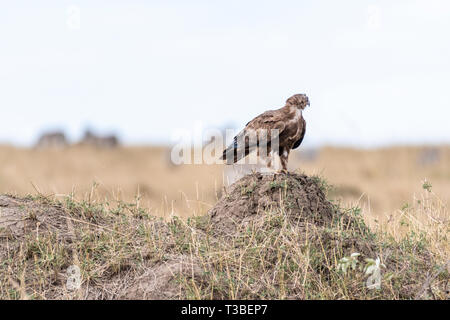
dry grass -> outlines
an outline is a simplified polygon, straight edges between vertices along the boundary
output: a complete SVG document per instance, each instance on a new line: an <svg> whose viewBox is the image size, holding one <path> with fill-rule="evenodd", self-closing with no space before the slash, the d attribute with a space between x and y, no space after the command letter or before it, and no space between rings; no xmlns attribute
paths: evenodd
<svg viewBox="0 0 450 320"><path fill-rule="evenodd" d="M241 231L241 236L231 240L210 235L211 224L201 217L216 203L222 192L223 170L221 166L194 165L175 167L168 162L168 149L160 147L130 147L108 150L75 147L64 150L32 150L2 146L0 150L0 193L29 194L22 221L34 223L36 229L22 229L26 236L15 243L9 234L0 234L6 258L2 257L0 264L0 299L103 298L244 298L377 299L448 298L450 243L449 239L450 219L448 208L450 197L450 147L439 147L437 152L425 147L361 150L324 148L311 158L305 153L293 153L290 163L291 169L322 177L316 179L339 210L359 223L350 227L338 221L320 228L313 225L300 229L286 218L286 207L267 212ZM367 258L379 256L388 268L384 274L382 291L365 290L363 273L353 270L344 275L336 271L339 260L357 251ZM75 292L65 289L65 270L73 263L82 269L83 289ZM39 219L48 217L47 206L53 206L64 219L46 229ZM142 283L157 290L153 296L141 291ZM169 223L163 223L153 216L164 217ZM177 216L196 218L179 220ZM372 228L366 232L366 224Z"/></svg>
<svg viewBox="0 0 450 320"><path fill-rule="evenodd" d="M318 174L326 178L329 183L335 186L331 196L341 198L345 204L357 204L362 207L365 213L380 217L394 213L406 203L410 202L412 197L421 193L423 180L427 180L431 182L435 191L442 197L442 201L446 204L450 203L450 147L443 146L439 147L425 147L398 147L370 150L363 150L343 148L325 148L320 151L316 160L312 161L295 162L294 168L299 167L308 174Z"/></svg>
<svg viewBox="0 0 450 320"><path fill-rule="evenodd" d="M190 165L175 167L170 164L168 149L161 147L127 147L109 150L99 150L90 148L74 147L63 150L34 150L0 146L0 193L8 192L23 195L38 191L47 195L67 195L75 192L80 198L90 194L93 183L98 183L98 193L101 199L133 201L139 192L141 205L151 210L152 214L167 217L173 214L185 217L204 213L215 204L220 196L224 179L222 166ZM403 147L372 150L361 150L337 148L326 148L319 150L315 156L307 158L302 151L292 153L290 163L291 170L301 171L309 175L321 175L336 188L330 193L331 197L341 199L343 204L350 206L355 204L361 207L365 214L381 219L394 214L414 197L421 193L422 182L426 179L433 184L433 190L440 195L443 203L447 205L450 201L450 147Z"/></svg>
<svg viewBox="0 0 450 320"><path fill-rule="evenodd" d="M174 167L169 161L169 152L167 148L161 147L130 147L114 149L97 149L86 147L73 147L65 149L55 150L18 149L11 147L0 147L0 193L32 194L38 192L47 195L65 196L74 193L80 198L87 197L91 192L92 186L96 185L98 199L114 201L134 201L135 197L139 194L141 205L149 209L156 215L168 217L172 214L183 216L205 213L214 203L217 199L217 193L221 192L222 178L222 170L220 166L205 166L195 165Z"/></svg>
<svg viewBox="0 0 450 320"><path fill-rule="evenodd" d="M24 224L14 229L14 234L0 229L0 299L186 299L442 299L448 299L449 272L448 247L449 214L446 207L429 190L423 190L418 207L403 208L404 215L391 221L388 227L380 225L378 230L369 230L358 207L345 209L334 203L335 211L331 220L305 215L300 218L290 214L289 199L289 182L274 188L280 188L280 202L275 206L255 215L245 224L238 224L235 236L221 235L207 215L183 220L176 217L167 222L161 221L151 215L139 202L114 204L100 201L95 189L89 197L80 202L66 196L62 201L40 195L23 199L6 197L0 204L0 209L14 211L17 223ZM364 266L364 258L380 258L384 264L381 290L368 290L365 284L367 277L359 268L344 273L339 270L339 260L356 252L361 253L359 265ZM82 282L80 290L67 290L67 268L74 264L80 266ZM324 192L330 192L326 181L313 178ZM249 195L237 188L237 203Z"/></svg>

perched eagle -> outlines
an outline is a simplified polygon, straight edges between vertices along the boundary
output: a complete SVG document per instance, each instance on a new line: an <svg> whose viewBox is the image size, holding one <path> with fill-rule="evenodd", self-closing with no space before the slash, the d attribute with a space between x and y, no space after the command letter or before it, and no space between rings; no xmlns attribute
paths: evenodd
<svg viewBox="0 0 450 320"><path fill-rule="evenodd" d="M221 160L226 160L227 164L235 163L246 156L253 151L257 151L257 155L264 160L268 168L272 168L272 159L271 155L277 154L279 156L283 172L287 172L287 166L290 150L298 148L303 140L306 128L306 123L302 115L302 111L305 107L310 105L308 97L304 94L297 94L287 99L285 106L279 109L267 111L263 113L247 123L246 127L235 137L233 143L224 150Z"/></svg>

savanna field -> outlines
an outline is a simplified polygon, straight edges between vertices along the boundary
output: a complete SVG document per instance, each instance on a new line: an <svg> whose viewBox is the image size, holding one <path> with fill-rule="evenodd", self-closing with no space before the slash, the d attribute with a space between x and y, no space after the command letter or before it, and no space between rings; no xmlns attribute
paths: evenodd
<svg viewBox="0 0 450 320"><path fill-rule="evenodd" d="M0 298L14 299L25 298L45 299L78 298L100 299L131 298L257 299L261 298L290 299L448 299L449 255L450 146L397 147L365 150L337 148L298 151L291 154L290 171L298 175L266 181L260 178L247 178L229 188L223 165L173 165L170 161L170 150L165 147L122 147L111 149L99 149L78 146L61 149L28 149L0 146L0 208L22 223L14 228L0 218L0 227L8 226L8 232L1 229ZM317 189L315 201L325 209L294 217L292 198L301 199L305 187ZM382 290L366 290L364 271L378 257L384 266ZM65 271L71 265L80 265L83 286L74 292L65 287ZM265 215L261 216L251 206L235 218L241 229L237 231L223 220L251 201L264 208ZM147 281L145 290L136 281L137 275L161 281ZM318 219L314 212L326 212ZM167 273L179 273L174 280ZM133 283L125 291L125 283ZM352 267L355 256L358 262ZM61 221L61 214L68 216Z"/></svg>
<svg viewBox="0 0 450 320"><path fill-rule="evenodd" d="M183 217L203 214L216 203L222 192L222 186L227 184L222 165L188 165L174 166L170 160L170 149L163 147L122 147L115 149L98 149L87 147L71 147L63 149L22 149L6 146L0 146L0 193L11 193L21 195L39 193L61 197L71 194L80 199L93 195L97 199L132 201L139 195L141 205L150 209L154 215L161 216L172 214ZM347 205L358 204L368 217L381 218L396 214L398 210L420 198L425 180L433 185L433 192L446 204L450 202L450 147L445 146L437 147L399 147L371 150L364 150L340 148L327 148L293 152L290 159L290 171L321 176L334 187L329 195L340 200Z"/></svg>

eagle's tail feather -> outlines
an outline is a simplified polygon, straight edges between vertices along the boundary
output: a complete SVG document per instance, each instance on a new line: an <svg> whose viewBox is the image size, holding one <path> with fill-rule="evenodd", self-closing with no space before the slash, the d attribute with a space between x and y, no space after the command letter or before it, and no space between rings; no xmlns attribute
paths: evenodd
<svg viewBox="0 0 450 320"><path fill-rule="evenodd" d="M231 164L235 163L240 160L246 156L252 151L254 150L255 146L256 145L249 145L248 141L246 141L244 145L239 145L238 140L240 136L239 134L238 136L234 137L233 143L230 145L224 150L222 155L220 159L222 160L226 160L226 164Z"/></svg>

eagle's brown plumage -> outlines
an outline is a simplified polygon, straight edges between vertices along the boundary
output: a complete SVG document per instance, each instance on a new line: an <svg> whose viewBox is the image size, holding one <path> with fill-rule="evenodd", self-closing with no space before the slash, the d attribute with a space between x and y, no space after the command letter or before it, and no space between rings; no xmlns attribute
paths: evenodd
<svg viewBox="0 0 450 320"><path fill-rule="evenodd" d="M223 160L227 160L227 164L235 163L246 156L252 151L257 150L259 156L266 159L267 166L271 168L272 164L271 159L267 160L272 152L279 155L283 171L287 171L287 164L290 150L298 148L303 140L306 128L306 123L302 115L302 110L309 105L309 98L304 94L297 94L287 99L285 106L279 109L267 111L250 121L246 126L234 139L233 143L226 149L225 149L221 158ZM267 154L262 154L260 148L267 140ZM278 150L273 150L272 145L272 141L278 137Z"/></svg>

